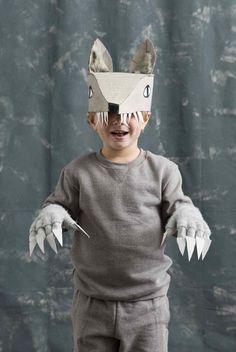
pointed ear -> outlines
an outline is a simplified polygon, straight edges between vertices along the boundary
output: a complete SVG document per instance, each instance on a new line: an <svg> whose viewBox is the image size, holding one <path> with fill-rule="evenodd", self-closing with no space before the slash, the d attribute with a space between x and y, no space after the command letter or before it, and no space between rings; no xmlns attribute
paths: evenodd
<svg viewBox="0 0 236 352"><path fill-rule="evenodd" d="M101 41L97 38L94 42L92 47L91 49L88 66L88 71L91 72L112 72L113 68L112 59L108 51Z"/></svg>
<svg viewBox="0 0 236 352"><path fill-rule="evenodd" d="M156 56L155 49L152 42L148 39L146 39L140 46L137 50L130 64L129 68L129 72L134 73L139 73L148 74L152 73L155 65L156 60Z"/></svg>

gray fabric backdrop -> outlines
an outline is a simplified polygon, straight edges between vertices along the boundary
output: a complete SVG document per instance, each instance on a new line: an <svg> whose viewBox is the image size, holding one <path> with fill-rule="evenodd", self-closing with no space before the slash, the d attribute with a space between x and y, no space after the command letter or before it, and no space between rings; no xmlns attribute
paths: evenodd
<svg viewBox="0 0 236 352"><path fill-rule="evenodd" d="M141 146L177 162L182 172L184 190L202 211L212 230L214 241L206 259L198 262L195 255L191 262L180 256L174 239L170 239L166 251L173 259L174 263L171 269L172 282L169 293L171 313L169 352L236 351L236 204L235 199L236 143L236 102L235 98L236 58L236 2L232 0L136 0L105 1L83 0L0 0L0 218L1 224L0 275L0 351L59 352L72 350L72 332L69 313L73 290L71 277L72 269L69 253L72 233L64 235L65 245L56 256L48 247L45 257L38 250L31 260L28 254L28 230L36 210L54 187L62 167L72 159L99 148L101 143L86 123L87 96L86 77L88 54L94 40L99 37L111 51L116 71L126 70L136 47L148 36L153 42L158 53L153 104L153 117L141 140Z"/></svg>

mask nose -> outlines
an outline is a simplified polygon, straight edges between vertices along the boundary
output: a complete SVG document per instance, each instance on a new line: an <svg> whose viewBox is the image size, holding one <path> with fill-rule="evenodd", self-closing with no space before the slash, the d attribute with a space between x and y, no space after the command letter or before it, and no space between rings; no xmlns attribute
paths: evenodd
<svg viewBox="0 0 236 352"><path fill-rule="evenodd" d="M112 103L108 103L108 109L110 113L117 114L119 113L119 104Z"/></svg>

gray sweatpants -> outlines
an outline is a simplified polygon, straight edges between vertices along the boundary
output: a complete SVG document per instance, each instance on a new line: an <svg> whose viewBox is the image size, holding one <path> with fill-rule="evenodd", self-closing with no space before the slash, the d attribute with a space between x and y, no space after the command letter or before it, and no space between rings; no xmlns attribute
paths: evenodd
<svg viewBox="0 0 236 352"><path fill-rule="evenodd" d="M74 352L168 352L168 324L170 317L168 296L163 296L152 299L137 301L106 301L86 296L77 290L74 295L71 314L72 318L74 339Z"/></svg>

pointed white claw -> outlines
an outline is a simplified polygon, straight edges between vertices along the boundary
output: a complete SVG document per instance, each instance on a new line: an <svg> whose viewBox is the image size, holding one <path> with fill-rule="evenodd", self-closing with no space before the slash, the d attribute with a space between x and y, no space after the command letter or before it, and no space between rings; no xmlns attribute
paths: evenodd
<svg viewBox="0 0 236 352"><path fill-rule="evenodd" d="M164 234L163 233L162 243L161 241L161 246L163 245L167 238L168 237L172 235L176 232L176 229L175 228L167 227L166 226L166 230Z"/></svg>
<svg viewBox="0 0 236 352"><path fill-rule="evenodd" d="M161 247L163 245L168 235L168 230L163 234L162 242L161 243Z"/></svg>
<svg viewBox="0 0 236 352"><path fill-rule="evenodd" d="M31 256L37 243L37 242L36 238L31 238L29 241L29 252L30 256Z"/></svg>
<svg viewBox="0 0 236 352"><path fill-rule="evenodd" d="M183 257L185 251L186 245L186 238L184 237L177 237L176 241L177 240L178 247Z"/></svg>
<svg viewBox="0 0 236 352"><path fill-rule="evenodd" d="M202 251L202 260L204 259L210 247L212 241L208 238L205 238L204 241L205 242L204 247Z"/></svg>
<svg viewBox="0 0 236 352"><path fill-rule="evenodd" d="M78 230L78 229L82 231L89 239L90 237L82 227L80 226L75 222L72 224L71 224L74 228L74 229Z"/></svg>
<svg viewBox="0 0 236 352"><path fill-rule="evenodd" d="M203 250L204 246L204 244L205 242L203 237L196 236L196 244L197 252L198 260L199 260Z"/></svg>
<svg viewBox="0 0 236 352"><path fill-rule="evenodd" d="M42 252L45 253L44 246L45 235L44 233L40 231L36 236L36 239L37 243L39 246Z"/></svg>
<svg viewBox="0 0 236 352"><path fill-rule="evenodd" d="M57 224L57 222L53 227L52 231L57 239L61 246L63 246L63 242L62 229L61 224Z"/></svg>
<svg viewBox="0 0 236 352"><path fill-rule="evenodd" d="M54 239L54 235L55 234L51 233L50 234L46 236L46 238L50 246L53 250L56 254L57 252L57 248L56 243Z"/></svg>
<svg viewBox="0 0 236 352"><path fill-rule="evenodd" d="M195 238L188 236L186 236L187 248L189 262L191 259L192 255L194 251L195 245L196 241L195 243Z"/></svg>

